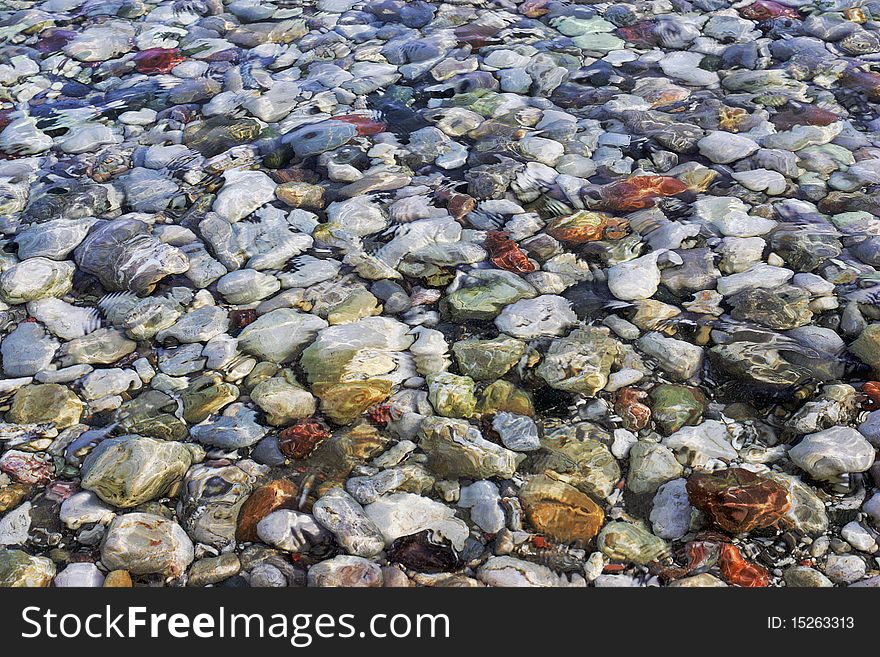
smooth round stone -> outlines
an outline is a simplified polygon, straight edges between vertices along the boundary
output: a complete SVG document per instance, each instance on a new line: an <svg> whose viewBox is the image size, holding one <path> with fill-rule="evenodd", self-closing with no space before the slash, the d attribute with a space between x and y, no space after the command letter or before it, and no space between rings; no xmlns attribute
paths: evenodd
<svg viewBox="0 0 880 657"><path fill-rule="evenodd" d="M828 529L829 520L824 503L814 491L797 476L775 472L770 475L773 480L788 488L791 507L780 521L781 526L790 527L805 534L814 535L823 533Z"/></svg>
<svg viewBox="0 0 880 657"><path fill-rule="evenodd" d="M62 502L60 510L60 519L69 529L76 530L86 524L96 523L107 524L112 520L115 514L112 508L100 500L96 494L90 491L81 491L70 496Z"/></svg>
<svg viewBox="0 0 880 657"><path fill-rule="evenodd" d="M874 537L869 530L856 521L851 521L845 525L841 530L841 537L851 545L855 549L863 552L872 553L877 550L877 544Z"/></svg>
<svg viewBox="0 0 880 657"><path fill-rule="evenodd" d="M238 449L250 446L257 442L267 433L267 429L257 422L257 416L256 412L240 404L233 404L225 409L222 416L211 418L190 429L190 436L201 443L227 449Z"/></svg>
<svg viewBox="0 0 880 657"><path fill-rule="evenodd" d="M714 226L724 236L743 238L756 237L768 233L777 225L776 221L748 214L749 208L740 199L732 197L701 197L693 205L693 215ZM757 242L749 242L748 244L754 249Z"/></svg>
<svg viewBox="0 0 880 657"><path fill-rule="evenodd" d="M239 221L252 213L265 204L275 198L276 183L264 173L257 171L238 171L232 170L224 174L225 183L214 202L213 210L231 223Z"/></svg>
<svg viewBox="0 0 880 657"><path fill-rule="evenodd" d="M478 479L485 479L496 477L508 478L516 471L517 466L524 456L500 446L485 439L477 428L464 421L450 418L430 417L422 421L419 430L421 449L428 455L428 467L440 477L450 476L455 477L468 476Z"/></svg>
<svg viewBox="0 0 880 657"><path fill-rule="evenodd" d="M824 568L825 575L832 581L839 584L850 584L864 577L866 573L867 569L865 561L860 557L853 555L830 555L827 559Z"/></svg>
<svg viewBox="0 0 880 657"><path fill-rule="evenodd" d="M592 396L607 386L611 368L620 351L620 344L610 336L607 329L595 327L586 327L571 331L568 336L553 341L537 371L538 375L553 388Z"/></svg>
<svg viewBox="0 0 880 657"><path fill-rule="evenodd" d="M681 475L683 468L669 449L661 445L644 441L639 441L629 451L630 469L627 478L627 487L635 493L653 493L664 483Z"/></svg>
<svg viewBox="0 0 880 657"><path fill-rule="evenodd" d="M0 520L0 546L15 546L25 544L28 540L30 530L32 521L31 512L32 506L30 502L25 502L16 508L6 513Z"/></svg>
<svg viewBox="0 0 880 657"><path fill-rule="evenodd" d="M109 569L125 570L136 575L156 573L166 577L180 577L194 558L194 550L192 541L180 525L163 517L147 513L130 513L115 518L108 528L101 546L101 561Z"/></svg>
<svg viewBox="0 0 880 657"><path fill-rule="evenodd" d="M308 571L308 586L315 587L382 587L383 579L382 570L380 566L361 557L348 555L340 555L313 565Z"/></svg>
<svg viewBox="0 0 880 657"><path fill-rule="evenodd" d="M190 568L187 579L187 586L206 586L224 581L238 574L241 568L239 556L231 552L217 556L200 559L194 562Z"/></svg>
<svg viewBox="0 0 880 657"><path fill-rule="evenodd" d="M778 195L783 193L787 186L786 178L781 174L777 172L764 169L755 169L750 171L737 172L733 174L733 178L747 189L757 192L763 192L769 195Z"/></svg>
<svg viewBox="0 0 880 657"><path fill-rule="evenodd" d="M496 74L500 81L501 90L510 93L527 93L533 83L532 79L526 71L520 68L512 68L498 71Z"/></svg>
<svg viewBox="0 0 880 657"><path fill-rule="evenodd" d="M696 388L670 384L660 384L653 389L650 394L652 418L661 430L667 434L674 433L686 425L694 425L698 423L705 408L706 400L702 393Z"/></svg>
<svg viewBox="0 0 880 657"><path fill-rule="evenodd" d="M495 414L492 421L492 427L500 436L502 442L506 448L519 452L527 452L536 450L540 448L540 442L538 428L535 421L528 417L503 411Z"/></svg>
<svg viewBox="0 0 880 657"><path fill-rule="evenodd" d="M235 538L240 510L253 490L255 481L269 470L248 459L242 459L234 462L214 461L195 465L188 470L181 485L176 511L182 527L193 540L210 545L219 549L228 546Z"/></svg>
<svg viewBox="0 0 880 657"><path fill-rule="evenodd" d="M623 48L626 42L615 35L605 32L581 35L573 38L572 43L578 47L591 52L605 53Z"/></svg>
<svg viewBox="0 0 880 657"><path fill-rule="evenodd" d="M605 525L597 540L597 546L608 558L616 561L629 562L645 565L668 555L669 548L666 542L637 525L625 522L615 521Z"/></svg>
<svg viewBox="0 0 880 657"><path fill-rule="evenodd" d="M225 332L229 325L228 311L218 306L209 305L200 307L183 315L171 326L158 332L155 338L160 342L166 342L170 340L185 344L205 342Z"/></svg>
<svg viewBox="0 0 880 657"><path fill-rule="evenodd" d="M690 524L692 509L685 486L687 480L679 478L665 483L660 486L654 497L650 517L653 533L662 538L669 540L677 540L683 537L688 531Z"/></svg>
<svg viewBox="0 0 880 657"><path fill-rule="evenodd" d="M391 493L364 507L364 512L378 529L384 538L386 546L390 546L396 539L428 530L450 541L457 550L462 550L469 531L467 525L456 517L454 509L426 497L409 493Z"/></svg>
<svg viewBox="0 0 880 657"><path fill-rule="evenodd" d="M267 413L269 423L276 425L286 425L297 419L308 417L315 412L317 405L315 397L307 390L297 383L292 374L286 374L282 377L273 377L255 386L251 394L251 398L257 406Z"/></svg>
<svg viewBox="0 0 880 657"><path fill-rule="evenodd" d="M72 279L76 268L72 262L64 261L58 262L40 257L34 257L12 266L0 274L0 300L9 304L20 304L49 297L60 297L68 293L72 288Z"/></svg>
<svg viewBox="0 0 880 657"><path fill-rule="evenodd" d="M104 501L117 507L128 508L168 495L172 489L183 477L193 462L193 454L184 444L137 436L124 436L103 441L85 458L82 468L82 487L94 492Z"/></svg>
<svg viewBox="0 0 880 657"><path fill-rule="evenodd" d="M730 297L744 291L758 288L771 289L782 285L792 278L794 272L788 269L764 264L757 264L745 271L717 279L717 291L725 297Z"/></svg>
<svg viewBox="0 0 880 657"><path fill-rule="evenodd" d="M492 556L477 571L477 578L487 586L500 587L541 587L584 586L586 582L582 579L569 581L564 575L560 575L545 566L508 556Z"/></svg>
<svg viewBox="0 0 880 657"><path fill-rule="evenodd" d="M54 142L52 138L37 128L35 120L28 116L17 118L9 123L0 134L0 146L5 152L31 155L43 152L52 148Z"/></svg>
<svg viewBox="0 0 880 657"><path fill-rule="evenodd" d="M251 457L257 462L265 465L276 466L284 464L287 458L280 450L278 446L277 436L267 436L257 442L251 453Z"/></svg>
<svg viewBox="0 0 880 657"><path fill-rule="evenodd" d="M318 317L287 308L283 308L267 313L246 327L238 336L239 349L256 357L278 363L284 363L296 356L303 348L313 341L318 331L328 326L326 321Z"/></svg>
<svg viewBox="0 0 880 657"><path fill-rule="evenodd" d="M56 575L53 581L53 586L61 588L66 588L70 587L77 588L83 587L88 588L98 588L104 585L105 577L95 565L91 563L71 563Z"/></svg>
<svg viewBox="0 0 880 657"><path fill-rule="evenodd" d="M217 282L217 290L229 304L248 304L261 300L274 294L281 289L281 283L275 276L250 269L243 269L222 276Z"/></svg>
<svg viewBox="0 0 880 657"><path fill-rule="evenodd" d="M18 245L18 255L20 259L25 260L38 257L43 257L58 261L64 260L84 239L96 220L92 218L74 220L59 219L32 226L16 235L15 240Z"/></svg>
<svg viewBox="0 0 880 657"><path fill-rule="evenodd" d="M56 573L55 564L49 559L45 557L32 556L20 550L8 549L0 547L0 588L7 587L48 587Z"/></svg>
<svg viewBox="0 0 880 657"><path fill-rule="evenodd" d="M33 375L49 366L59 346L57 341L47 336L43 327L36 323L26 322L20 324L0 342L0 352L2 356L4 374L9 377L25 377Z"/></svg>
<svg viewBox="0 0 880 657"><path fill-rule="evenodd" d="M134 29L129 23L121 21L113 21L102 25L91 27L81 32L64 47L64 52L70 57L83 62L102 62L116 57L131 50L134 33Z"/></svg>
<svg viewBox="0 0 880 657"><path fill-rule="evenodd" d="M558 142L552 140L539 137L529 137L519 141L519 149L524 157L537 161L548 166L553 166L557 163L564 153L564 146Z"/></svg>
<svg viewBox="0 0 880 657"><path fill-rule="evenodd" d="M660 271L657 265L661 252L652 253L614 266L607 271L608 281L608 288L617 299L629 301L640 299L647 299L655 294L659 286L661 279Z"/></svg>
<svg viewBox="0 0 880 657"><path fill-rule="evenodd" d="M669 374L672 379L680 381L686 381L697 376L702 366L703 360L703 350L698 346L685 341L665 337L657 332L653 332L640 337L637 343L640 349L647 355L656 359L661 368Z"/></svg>
<svg viewBox="0 0 880 657"><path fill-rule="evenodd" d="M477 402L475 394L475 382L468 377L459 376L446 372L430 375L426 380L428 385L428 399L437 414L446 417L470 417L474 412Z"/></svg>
<svg viewBox="0 0 880 657"><path fill-rule="evenodd" d="M554 295L543 295L532 299L525 299L506 306L495 320L495 324L499 331L520 339L535 339L542 336L557 336L562 334L566 328L573 326L577 321L577 317L570 307L570 302L562 297Z"/></svg>
<svg viewBox="0 0 880 657"><path fill-rule="evenodd" d="M518 494L531 524L535 529L554 539L567 543L586 544L594 538L601 528L604 518L604 512L590 497L573 486L544 475L539 475L529 480L520 490Z"/></svg>
<svg viewBox="0 0 880 657"><path fill-rule="evenodd" d="M727 587L727 584L710 573L703 573L701 574L687 577L676 580L669 584L670 587L684 587L688 588L695 587Z"/></svg>
<svg viewBox="0 0 880 657"><path fill-rule="evenodd" d="M621 472L618 462L604 442L588 437L593 435L593 428L588 423L575 430L561 430L541 439L541 449L538 459L531 461L533 474L543 474L567 483L581 491L598 499L609 498L620 479ZM607 436L600 434L596 437L607 441ZM549 461L546 466L543 456Z"/></svg>
<svg viewBox="0 0 880 657"><path fill-rule="evenodd" d="M864 512L868 515L875 527L880 527L880 491L866 500L862 507Z"/></svg>
<svg viewBox="0 0 880 657"><path fill-rule="evenodd" d="M561 19L553 25L561 34L571 37L575 37L587 34L594 34L614 31L615 25L597 16L589 19L582 18L566 17Z"/></svg>
<svg viewBox="0 0 880 657"><path fill-rule="evenodd" d="M143 294L151 291L158 282L167 276L185 272L189 265L185 255L175 247L162 242L152 234L151 227L145 222L132 218L119 218L111 221L99 221L74 252L74 259L80 269L97 277L107 290L127 290Z"/></svg>
<svg viewBox="0 0 880 657"><path fill-rule="evenodd" d="M458 506L470 510L470 519L483 531L490 534L496 534L504 528L506 523L504 512L500 504L501 500L498 487L495 483L487 481L479 481L461 488Z"/></svg>
<svg viewBox="0 0 880 657"><path fill-rule="evenodd" d="M20 424L37 424L50 422L54 424L56 428L62 429L78 423L83 411L83 404L74 392L59 384L27 385L19 389L12 398L12 403L6 420Z"/></svg>
<svg viewBox="0 0 880 657"><path fill-rule="evenodd" d="M718 84L719 78L717 73L703 69L699 67L704 57L702 53L679 51L665 55L660 62L660 66L664 74L681 81L686 84L696 86L712 86Z"/></svg>
<svg viewBox="0 0 880 657"><path fill-rule="evenodd" d="M732 445L731 440L736 436L736 432L723 423L715 420L708 420L698 425L684 427L663 439L662 443L676 454L676 458L684 465L695 467L707 467L710 462L718 460L729 462L737 458L738 454Z"/></svg>
<svg viewBox="0 0 880 657"><path fill-rule="evenodd" d="M793 566L783 571L783 577L785 582L788 587L804 588L818 588L833 587L833 583L819 571L809 567L803 566Z"/></svg>
<svg viewBox="0 0 880 657"><path fill-rule="evenodd" d="M745 136L722 131L714 131L699 141L698 146L702 154L715 163L727 164L747 157L759 149L759 144Z"/></svg>
<svg viewBox="0 0 880 657"><path fill-rule="evenodd" d="M833 480L846 473L855 472L863 472L870 468L875 459L875 449L862 435L852 428L839 426L808 435L787 453L789 458L812 477L819 480Z"/></svg>
<svg viewBox="0 0 880 657"><path fill-rule="evenodd" d="M133 584L131 576L126 570L112 570L106 575L103 585L104 588L132 588Z"/></svg>

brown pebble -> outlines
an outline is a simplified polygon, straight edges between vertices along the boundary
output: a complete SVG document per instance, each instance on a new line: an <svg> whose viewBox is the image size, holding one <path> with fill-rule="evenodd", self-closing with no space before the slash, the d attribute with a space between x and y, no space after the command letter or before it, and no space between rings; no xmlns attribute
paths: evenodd
<svg viewBox="0 0 880 657"><path fill-rule="evenodd" d="M236 538L240 541L257 541L256 524L271 512L281 509L295 509L299 492L297 485L287 479L278 479L270 482L256 489L243 504L239 514L236 532Z"/></svg>
<svg viewBox="0 0 880 657"><path fill-rule="evenodd" d="M4 488L0 489L0 514L17 507L27 496L31 490L31 486L19 483L14 483Z"/></svg>
<svg viewBox="0 0 880 657"><path fill-rule="evenodd" d="M103 586L105 588L133 588L132 578L127 570L115 570L110 572L109 572L105 579Z"/></svg>
<svg viewBox="0 0 880 657"><path fill-rule="evenodd" d="M288 206L295 208L323 209L324 205L324 188L320 186L302 182L287 182L276 187L276 197Z"/></svg>

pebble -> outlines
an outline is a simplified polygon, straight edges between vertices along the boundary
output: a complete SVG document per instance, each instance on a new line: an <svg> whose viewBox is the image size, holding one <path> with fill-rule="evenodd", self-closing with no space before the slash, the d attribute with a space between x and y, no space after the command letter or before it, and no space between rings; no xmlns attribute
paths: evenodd
<svg viewBox="0 0 880 657"><path fill-rule="evenodd" d="M65 588L69 587L78 588L98 588L104 586L105 580L104 574L92 563L80 562L82 563L72 563L67 566L56 575L53 581L53 586Z"/></svg>
<svg viewBox="0 0 880 657"><path fill-rule="evenodd" d="M341 488L333 488L314 503L313 510L315 520L332 533L340 545L350 554L366 558L375 557L385 548L385 538L379 528L359 503Z"/></svg>
<svg viewBox="0 0 880 657"><path fill-rule="evenodd" d="M685 486L687 480L679 478L662 484L658 489L654 497L650 518L652 525L652 530L655 535L668 540L679 540L688 532L692 513L692 509Z"/></svg>
<svg viewBox="0 0 880 657"><path fill-rule="evenodd" d="M824 575L820 572L812 568L804 566L792 566L784 571L783 576L786 586L791 587L822 588L833 587L833 583Z"/></svg>
<svg viewBox="0 0 880 657"><path fill-rule="evenodd" d="M629 449L630 470L627 480L627 488L636 493L654 493L660 485L679 476L682 472L682 467L676 460L672 451L662 445L645 441L639 441Z"/></svg>
<svg viewBox="0 0 880 657"><path fill-rule="evenodd" d="M264 517L256 526L257 537L265 543L284 551L298 553L308 552L311 547L324 543L327 538L327 531L315 521L313 517L307 514L287 509L282 509L273 512Z"/></svg>
<svg viewBox="0 0 880 657"><path fill-rule="evenodd" d="M8 549L0 547L0 587L48 587L56 574L56 566L51 560L45 557L33 556L16 549Z"/></svg>
<svg viewBox="0 0 880 657"><path fill-rule="evenodd" d="M0 66L0 228L8 245L0 258L0 583L171 586L608 586L839 585L873 581L877 553L880 342L877 131L876 27L865 8L720 2L582 5L542 0L492 3L321 0L317 3L204 2L98 3L52 0L33 9L1 11L11 51ZM729 537L718 571L688 564L690 533L710 528ZM784 532L784 549L767 549L767 531ZM60 560L56 546L94 561Z"/></svg>
<svg viewBox="0 0 880 657"><path fill-rule="evenodd" d="M193 461L192 453L186 446L179 443L157 440L145 437L121 437L105 440L85 458L82 468L82 486L96 493L104 502L120 508L130 508L151 500L167 495L173 486L183 478Z"/></svg>
<svg viewBox="0 0 880 657"><path fill-rule="evenodd" d="M502 411L493 416L492 427L500 436L502 442L507 449L519 452L527 452L539 449L540 441L537 424L530 417Z"/></svg>
<svg viewBox="0 0 880 657"><path fill-rule="evenodd" d="M854 555L829 555L825 564L824 571L825 575L833 582L839 584L850 584L859 580L866 574L866 563L861 557Z"/></svg>
<svg viewBox="0 0 880 657"><path fill-rule="evenodd" d="M477 578L488 586L503 587L576 587L585 585L585 581L577 575L573 576L570 580L563 575L559 575L545 566L507 556L495 556L486 561L477 571Z"/></svg>
<svg viewBox="0 0 880 657"><path fill-rule="evenodd" d="M193 560L194 552L193 543L181 526L174 521L148 513L133 512L117 517L110 523L101 546L101 561L109 570L121 569L136 575L156 573L166 577L180 577Z"/></svg>
<svg viewBox="0 0 880 657"><path fill-rule="evenodd" d="M308 585L314 587L381 587L383 582L383 573L379 565L361 557L346 555L341 555L321 562L311 567L308 572Z"/></svg>
<svg viewBox="0 0 880 657"><path fill-rule="evenodd" d="M192 565L188 573L187 586L201 587L219 583L232 577L239 573L241 566L239 556L228 553L214 557L208 557L196 560Z"/></svg>
<svg viewBox="0 0 880 657"><path fill-rule="evenodd" d="M824 430L807 436L789 451L789 456L793 462L816 479L831 480L849 472L864 472L874 463L875 451L865 438L852 428L839 426Z"/></svg>
<svg viewBox="0 0 880 657"><path fill-rule="evenodd" d="M505 527L505 515L500 503L500 496L498 487L495 483L483 480L461 488L458 505L463 508L470 509L470 517L480 529L489 534L495 534Z"/></svg>

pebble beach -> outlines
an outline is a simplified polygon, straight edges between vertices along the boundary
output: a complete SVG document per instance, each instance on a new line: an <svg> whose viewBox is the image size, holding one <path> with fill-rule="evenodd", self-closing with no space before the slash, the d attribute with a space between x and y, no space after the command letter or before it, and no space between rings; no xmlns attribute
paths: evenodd
<svg viewBox="0 0 880 657"><path fill-rule="evenodd" d="M880 0L657 0L593 3L558 0L7 0L0 11L0 587L880 587Z"/></svg>

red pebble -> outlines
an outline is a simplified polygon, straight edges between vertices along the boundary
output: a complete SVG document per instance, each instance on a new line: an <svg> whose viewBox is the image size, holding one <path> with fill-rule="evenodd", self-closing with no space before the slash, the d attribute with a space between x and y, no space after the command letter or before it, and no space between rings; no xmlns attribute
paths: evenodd
<svg viewBox="0 0 880 657"><path fill-rule="evenodd" d="M652 207L658 197L674 196L688 190L687 185L675 178L666 176L635 176L604 186L601 191L601 195L607 209L616 210L638 210Z"/></svg>
<svg viewBox="0 0 880 657"><path fill-rule="evenodd" d="M384 426L392 419L392 406L388 404L379 404L368 409L366 413L370 420L376 424Z"/></svg>
<svg viewBox="0 0 880 657"><path fill-rule="evenodd" d="M714 541L698 540L689 542L686 547L687 565L688 572L692 572L698 569L704 570L710 568L716 564L719 558L720 552L720 543Z"/></svg>
<svg viewBox="0 0 880 657"><path fill-rule="evenodd" d="M861 405L864 410L872 411L880 408L880 382L874 381L868 381L863 385L862 390L863 395L865 398Z"/></svg>
<svg viewBox="0 0 880 657"><path fill-rule="evenodd" d="M719 560L719 564L722 575L728 583L742 587L767 587L769 583L769 571L756 563L747 561L735 545L728 543L721 545L721 552Z"/></svg>
<svg viewBox="0 0 880 657"><path fill-rule="evenodd" d="M656 25L653 21L643 20L627 26L621 27L616 30L617 34L628 42L638 47L653 48L659 44L659 38L653 33Z"/></svg>
<svg viewBox="0 0 880 657"><path fill-rule="evenodd" d="M501 269L521 274L528 273L535 271L535 266L515 242L509 238L504 231L489 231L486 236L485 245L490 255L491 262Z"/></svg>
<svg viewBox="0 0 880 657"><path fill-rule="evenodd" d="M315 419L308 418L297 421L293 426L283 429L278 435L278 445L281 452L290 458L299 459L305 458L324 440L330 437L330 431L324 423Z"/></svg>
<svg viewBox="0 0 880 657"><path fill-rule="evenodd" d="M152 48L138 52L134 57L135 69L139 72L145 74L163 74L168 73L178 64L184 61L186 58L179 49Z"/></svg>
<svg viewBox="0 0 880 657"><path fill-rule="evenodd" d="M637 431L645 427L649 421L651 416L651 409L640 401L648 397L648 393L642 390L630 387L623 387L615 393L614 404L614 410L623 420L625 428L631 431Z"/></svg>
<svg viewBox="0 0 880 657"><path fill-rule="evenodd" d="M386 128L386 123L382 121L378 121L374 120L369 117L356 114L349 114L333 117L334 120L348 123L354 125L357 129L359 136L371 136L383 132Z"/></svg>
<svg viewBox="0 0 880 657"><path fill-rule="evenodd" d="M741 16L750 20L763 21L781 17L783 16L791 18L800 19L800 14L795 9L770 0L757 0L757 1L739 10Z"/></svg>
<svg viewBox="0 0 880 657"><path fill-rule="evenodd" d="M20 483L43 486L49 483L54 475L54 463L48 455L15 450L11 450L6 452L0 460L0 471L4 472Z"/></svg>

